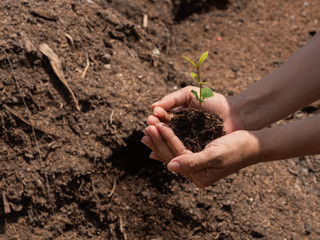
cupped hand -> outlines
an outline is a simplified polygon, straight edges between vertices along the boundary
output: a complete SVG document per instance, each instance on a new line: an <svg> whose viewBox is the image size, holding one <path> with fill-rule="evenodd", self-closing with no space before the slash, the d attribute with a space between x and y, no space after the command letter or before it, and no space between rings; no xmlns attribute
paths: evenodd
<svg viewBox="0 0 320 240"><path fill-rule="evenodd" d="M193 153L185 148L182 142L166 124L170 121L175 111L177 111L182 108L198 108L198 102L191 93L191 90L200 91L195 87L186 87L168 95L152 105L154 115L149 115L147 121L149 125L144 131L145 135L141 141L152 150L150 158L161 161L165 163L169 163L168 167L170 171L180 172L193 181L199 186L205 186L207 182L204 182L203 177L209 175L213 172L217 171L215 165L212 167L194 170L191 166L198 166L198 160L201 159L200 163L209 161L218 155L209 155L215 147L222 152L223 146L226 146L223 140L225 137L216 140L212 142L202 151L198 153ZM231 100L221 94L215 93L214 97L206 100L202 105L202 110L216 114L223 118L225 131L229 134L239 129L243 129L243 125L240 117L233 105ZM208 182L212 183L221 178L224 174L228 175L226 169L219 171L218 176L206 178ZM234 167L228 170L231 174L238 166L235 162L229 165ZM177 165L181 160L181 164L178 170ZM202 176L203 170L206 174ZM228 159L227 162L232 160Z"/></svg>
<svg viewBox="0 0 320 240"><path fill-rule="evenodd" d="M145 130L145 136L140 140L153 151L150 156L150 158L162 161L168 163L171 159L184 153L185 148L181 142L167 126L165 130L161 129L164 125L159 123L168 123L171 119L175 111L177 111L182 108L198 108L198 102L191 93L191 90L199 91L199 88L189 86L168 95L152 105L154 115L149 115L147 121L149 125ZM213 98L207 99L202 105L202 110L205 111L215 113L224 119L224 127L227 134L239 129L243 129L243 125L240 117L233 105L231 100L221 94L215 93ZM169 145L166 140L166 138L175 139L175 141Z"/></svg>
<svg viewBox="0 0 320 240"><path fill-rule="evenodd" d="M174 113L179 110L185 108L191 108L198 109L198 102L192 94L190 90L195 90L199 93L199 88L190 86L188 86L170 94L164 97L159 101L155 103L151 106L153 110L154 115L149 115L147 121L149 125L154 125L160 122L168 123L171 119ZM214 93L214 97L207 99L202 104L202 111L213 113L219 115L224 121L224 127L227 134L240 129L244 128L242 120L238 112L233 106L234 105L231 99L222 95L218 93Z"/></svg>
<svg viewBox="0 0 320 240"><path fill-rule="evenodd" d="M221 179L243 168L256 163L259 161L260 146L257 138L253 133L242 130L238 130L215 140L208 144L203 151L196 153L187 152L172 159L167 166L169 171L180 173L192 180L198 187L204 187L209 186Z"/></svg>

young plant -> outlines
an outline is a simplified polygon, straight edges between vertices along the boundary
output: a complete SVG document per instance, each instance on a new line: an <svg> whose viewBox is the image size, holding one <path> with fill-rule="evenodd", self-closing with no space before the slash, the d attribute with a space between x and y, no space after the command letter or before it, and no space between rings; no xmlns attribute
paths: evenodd
<svg viewBox="0 0 320 240"><path fill-rule="evenodd" d="M198 97L197 91L191 90L191 92L199 102L199 106L198 108L200 112L201 110L201 104L205 101L203 100L214 96L213 92L212 91L209 87L203 87L203 85L209 83L207 82L203 82L200 77L200 67L208 55L208 52L206 52L202 54L198 62L197 61L197 60L192 61L188 58L184 56L183 57L189 61L195 68L196 66L197 73L198 74L196 74L192 72L191 75L199 84L200 92Z"/></svg>

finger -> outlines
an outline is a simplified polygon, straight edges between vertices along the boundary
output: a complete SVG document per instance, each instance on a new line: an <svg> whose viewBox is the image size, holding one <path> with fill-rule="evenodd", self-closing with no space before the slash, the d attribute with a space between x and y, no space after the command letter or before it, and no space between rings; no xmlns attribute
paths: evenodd
<svg viewBox="0 0 320 240"><path fill-rule="evenodd" d="M147 136L149 136L149 134L146 128L143 130L143 133Z"/></svg>
<svg viewBox="0 0 320 240"><path fill-rule="evenodd" d="M167 162L169 162L174 156L171 150L163 138L160 133L155 126L152 125L147 128L149 133L151 137L153 142L157 149L155 152L163 159Z"/></svg>
<svg viewBox="0 0 320 240"><path fill-rule="evenodd" d="M149 154L149 158L160 161L166 163L166 161L161 158L157 152L159 152L157 148L153 142L151 137L149 136L144 136L141 140L141 142L151 149L152 151L150 155Z"/></svg>
<svg viewBox="0 0 320 240"><path fill-rule="evenodd" d="M185 172L181 172L181 170L180 166L178 162L174 161L176 159L174 158L173 160L168 163L167 168L169 171L177 173L181 173L182 174L186 177L192 181L194 181L190 174L191 173ZM189 154L186 154L182 156L188 155Z"/></svg>
<svg viewBox="0 0 320 240"><path fill-rule="evenodd" d="M153 151L156 151L157 153L158 150L154 143L153 142L151 137L149 136L144 136L141 140L142 143L148 147Z"/></svg>
<svg viewBox="0 0 320 240"><path fill-rule="evenodd" d="M149 156L149 158L160 161L166 163L165 160L162 159L157 153L153 152L151 152Z"/></svg>
<svg viewBox="0 0 320 240"><path fill-rule="evenodd" d="M168 164L168 168L170 171L183 173L184 172L194 172L207 168L212 168L211 164L210 163L214 157L213 152L211 148L205 148L203 151L191 154L184 154L179 156L175 158Z"/></svg>
<svg viewBox="0 0 320 240"><path fill-rule="evenodd" d="M171 120L172 116L172 114L167 112L168 111L166 111L161 107L154 107L153 111L155 116L159 119L160 119L160 121L167 123Z"/></svg>
<svg viewBox="0 0 320 240"><path fill-rule="evenodd" d="M168 170L176 173L180 173L184 175L197 185L198 187L202 188L210 185L217 181L221 178L216 172L220 173L219 172L219 169L209 168L203 167L199 165L195 165L196 160L195 159L194 154L185 154L179 156L175 158L170 162L169 162L167 166ZM198 171L197 167L201 168ZM194 168L192 167L195 166Z"/></svg>
<svg viewBox="0 0 320 240"><path fill-rule="evenodd" d="M190 91L194 88L190 87L186 87L182 89L181 89L166 96L159 101L155 103L150 107L154 108L157 107L161 107L167 112L174 108L181 106L188 107L189 105L192 101L192 97Z"/></svg>
<svg viewBox="0 0 320 240"><path fill-rule="evenodd" d="M206 168L193 173L192 174L192 179L195 184L199 187L201 188L209 186L213 184L223 178L233 173L234 172L231 172L225 171L221 169L210 168Z"/></svg>
<svg viewBox="0 0 320 240"><path fill-rule="evenodd" d="M171 128L167 125L163 123L157 123L156 126L160 133L163 138L164 139L174 155L175 156L177 156L188 153L191 153L191 151L187 150L181 141L175 134Z"/></svg>
<svg viewBox="0 0 320 240"><path fill-rule="evenodd" d="M160 122L159 118L153 115L149 115L147 119L147 123L150 125L154 125L158 123L160 123Z"/></svg>

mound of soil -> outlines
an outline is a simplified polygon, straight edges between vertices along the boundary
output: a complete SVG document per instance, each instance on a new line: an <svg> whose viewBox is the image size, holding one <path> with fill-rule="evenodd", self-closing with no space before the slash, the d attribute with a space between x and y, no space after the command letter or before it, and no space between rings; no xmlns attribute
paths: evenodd
<svg viewBox="0 0 320 240"><path fill-rule="evenodd" d="M195 56L208 50L210 56L202 66L205 75L202 80L208 82L210 87L226 95L236 94L278 67L310 38L319 27L320 1L224 0L162 0L81 0L47 1L27 0L13 1L5 0L0 2L0 232L0 239L236 239L319 239L320 187L319 156L310 156L249 167L220 181L211 187L201 190L181 176L170 173L161 163L147 159L150 151L140 143L147 116L151 114L150 105L165 95L184 86L193 84L189 64L185 64L182 55ZM319 113L319 105L311 112L297 112L282 123ZM49 46L50 55L39 46Z"/></svg>
<svg viewBox="0 0 320 240"><path fill-rule="evenodd" d="M224 135L225 133L223 126L223 119L218 116L218 115L197 110L193 109L189 109L178 113L174 115L174 116L170 122L169 125L175 133L183 143L185 147L193 152L198 152L204 149L206 145L215 139L220 137Z"/></svg>

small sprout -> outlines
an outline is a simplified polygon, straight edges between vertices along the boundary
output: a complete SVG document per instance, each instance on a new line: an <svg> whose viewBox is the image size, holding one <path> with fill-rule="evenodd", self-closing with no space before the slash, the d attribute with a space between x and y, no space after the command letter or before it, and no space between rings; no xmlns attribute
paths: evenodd
<svg viewBox="0 0 320 240"><path fill-rule="evenodd" d="M183 57L189 61L192 65L196 67L197 71L197 74L192 72L191 75L199 84L200 92L199 97L196 91L192 90L191 91L191 92L199 102L199 111L201 111L201 105L204 101L204 99L206 99L214 96L214 95L211 89L207 87L203 87L204 84L208 84L208 82L202 82L200 76L200 67L208 55L208 52L206 52L202 54L198 62L197 61L197 60L192 61L188 58L184 56Z"/></svg>

